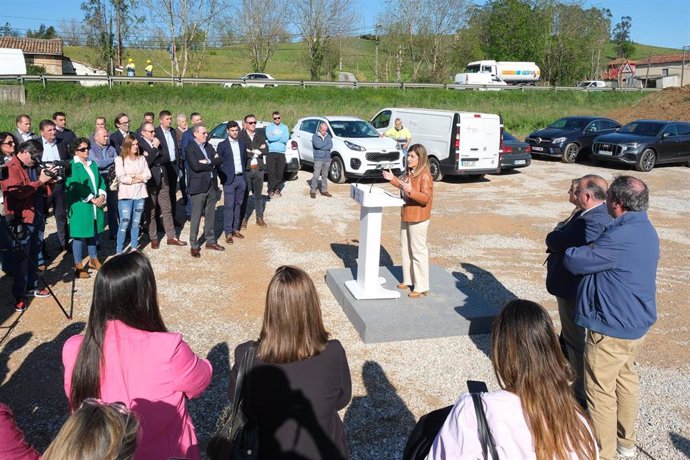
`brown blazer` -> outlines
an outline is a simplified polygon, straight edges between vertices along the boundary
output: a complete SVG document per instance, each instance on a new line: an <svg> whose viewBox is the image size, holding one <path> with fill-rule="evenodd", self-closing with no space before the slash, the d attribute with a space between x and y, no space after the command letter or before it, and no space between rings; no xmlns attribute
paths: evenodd
<svg viewBox="0 0 690 460"><path fill-rule="evenodd" d="M426 169L417 176L409 176L412 185L412 189L409 195L403 197L405 202L402 208L401 215L402 221L413 223L422 222L430 219L433 197L433 179L428 169ZM401 180L395 177L391 180L391 184L401 189Z"/></svg>

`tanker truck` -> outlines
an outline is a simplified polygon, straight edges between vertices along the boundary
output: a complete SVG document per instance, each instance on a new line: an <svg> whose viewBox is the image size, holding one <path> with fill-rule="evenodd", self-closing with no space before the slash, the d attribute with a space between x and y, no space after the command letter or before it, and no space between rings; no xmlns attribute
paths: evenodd
<svg viewBox="0 0 690 460"><path fill-rule="evenodd" d="M470 62L464 70L464 74L486 73L490 75L495 75L509 85L533 85L540 79L540 68L533 62L515 62L487 60ZM462 74L456 75L456 83L458 79ZM471 80L470 78L464 80Z"/></svg>

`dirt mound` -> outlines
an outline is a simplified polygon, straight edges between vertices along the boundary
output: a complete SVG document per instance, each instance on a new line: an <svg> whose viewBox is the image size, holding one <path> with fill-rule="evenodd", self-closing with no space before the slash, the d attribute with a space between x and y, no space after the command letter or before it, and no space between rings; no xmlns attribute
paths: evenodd
<svg viewBox="0 0 690 460"><path fill-rule="evenodd" d="M608 113L608 116L624 124L640 118L653 119L683 121L690 121L690 85L687 85L682 88L669 88L659 92L655 92L637 102L633 106L616 110Z"/></svg>

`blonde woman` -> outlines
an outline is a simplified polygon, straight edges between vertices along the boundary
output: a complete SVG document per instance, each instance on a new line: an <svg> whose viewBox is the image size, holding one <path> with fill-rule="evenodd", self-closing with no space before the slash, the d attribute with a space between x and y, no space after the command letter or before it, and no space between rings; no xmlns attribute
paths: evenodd
<svg viewBox="0 0 690 460"><path fill-rule="evenodd" d="M420 144L414 144L408 149L407 166L407 172L400 178L395 177L391 171L383 171L383 177L393 185L401 190L401 194L405 202L402 208L401 225L401 242L403 281L397 287L401 289L407 289L410 285L414 289L407 295L412 298L417 298L428 294L430 288L429 283L429 268L427 234L431 213L433 197L433 179L430 173L426 148Z"/></svg>
<svg viewBox="0 0 690 460"><path fill-rule="evenodd" d="M138 141L131 133L125 136L120 154L115 160L115 168L118 181L118 207L120 223L117 236L116 254L121 254L124 248L124 244L128 227L130 228L130 246L132 251L138 250L139 226L145 205L145 200L148 196L146 184L151 177L151 173L146 160L140 153Z"/></svg>

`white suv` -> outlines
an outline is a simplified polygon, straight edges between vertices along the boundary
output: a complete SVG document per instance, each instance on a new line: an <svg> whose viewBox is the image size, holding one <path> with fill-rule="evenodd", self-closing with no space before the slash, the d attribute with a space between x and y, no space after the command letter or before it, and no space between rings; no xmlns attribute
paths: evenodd
<svg viewBox="0 0 690 460"><path fill-rule="evenodd" d="M328 131L333 140L333 146L329 171L329 179L336 183L344 183L348 177L381 177L381 169L390 169L398 175L403 169L403 155L397 143L392 139L382 137L370 123L359 118L344 116L330 116L326 117L315 116L299 119L295 125L287 150L298 151L300 163L311 165L314 163L312 137L322 122L328 124Z"/></svg>

